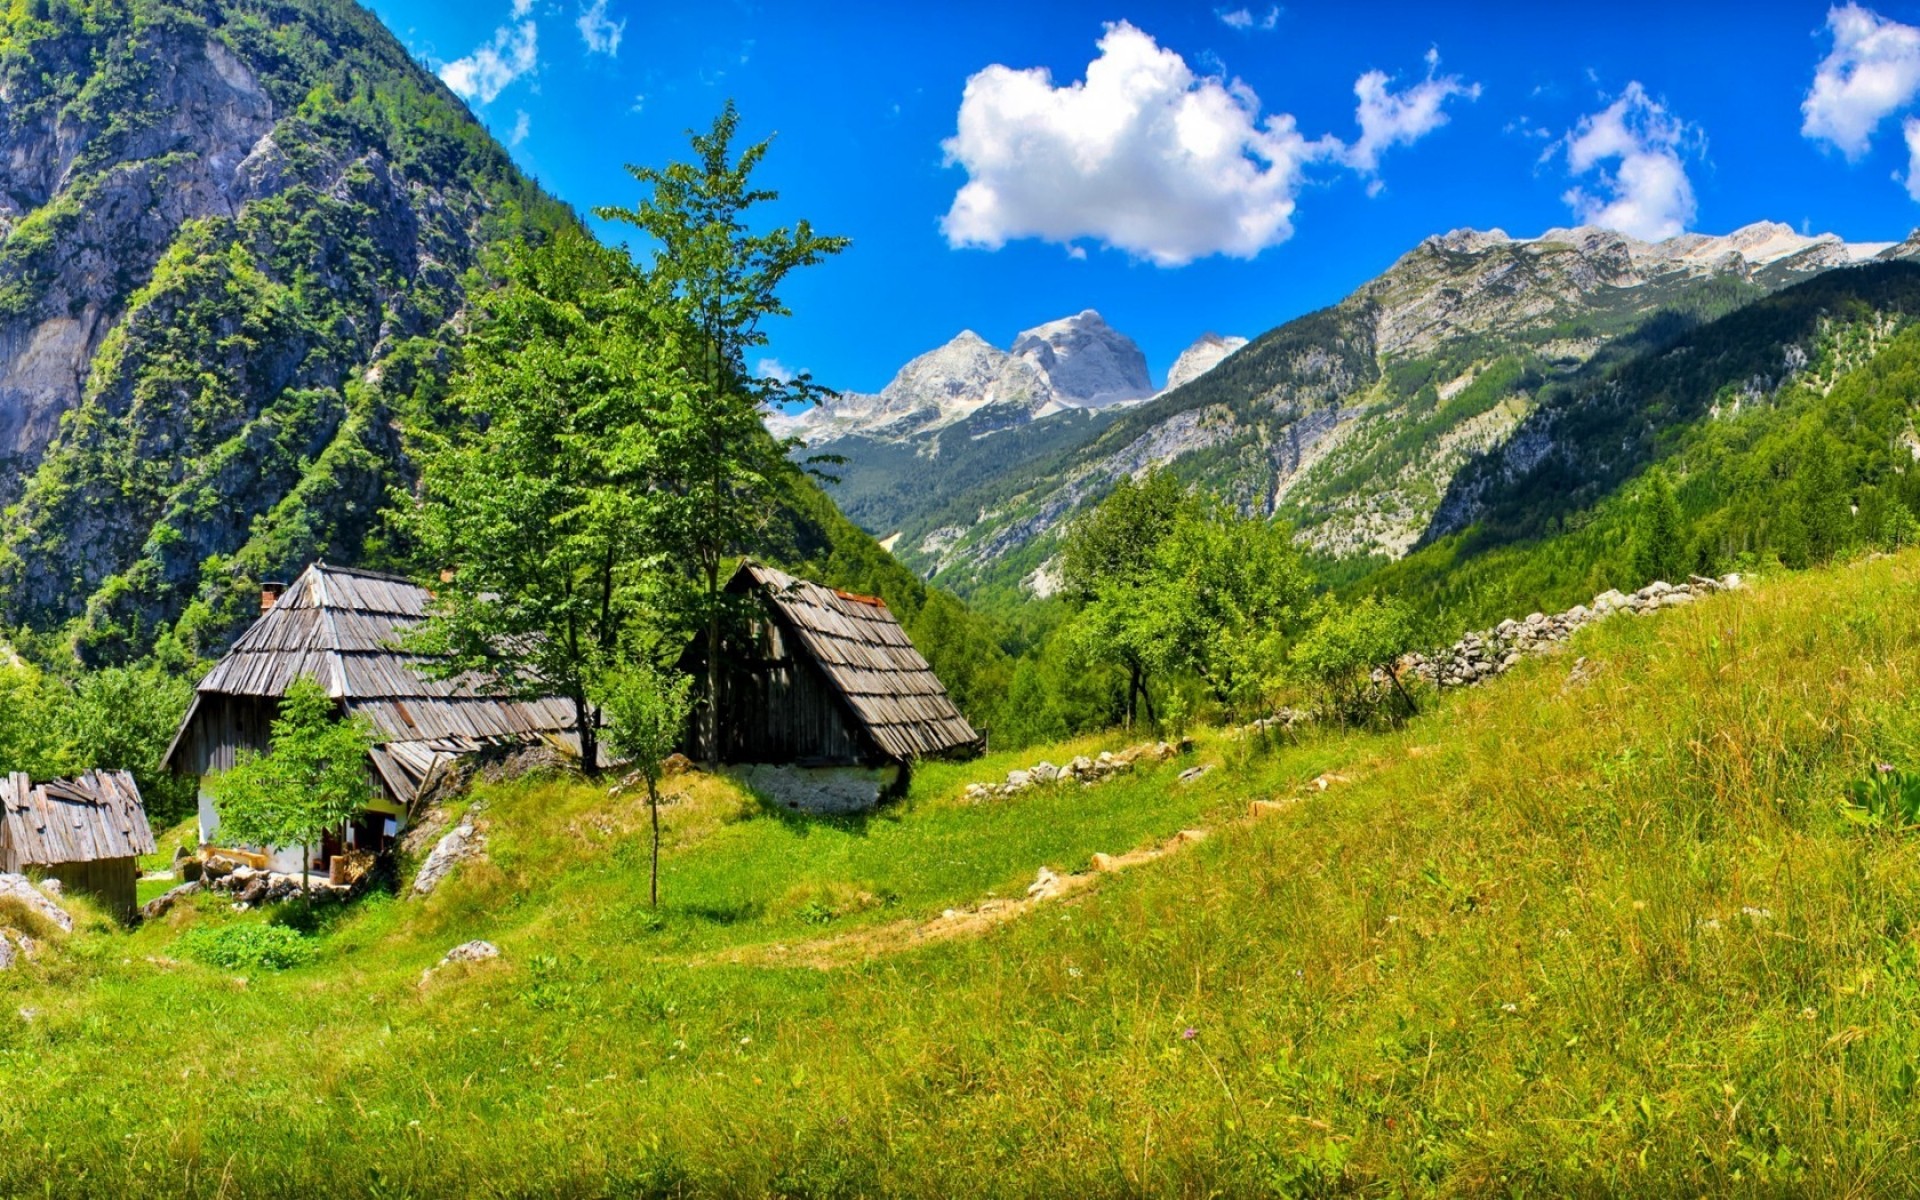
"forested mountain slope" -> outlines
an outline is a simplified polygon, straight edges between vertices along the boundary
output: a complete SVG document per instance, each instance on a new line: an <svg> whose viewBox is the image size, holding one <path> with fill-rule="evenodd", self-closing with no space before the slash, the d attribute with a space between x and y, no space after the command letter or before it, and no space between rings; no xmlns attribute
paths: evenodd
<svg viewBox="0 0 1920 1200"><path fill-rule="evenodd" d="M1480 455L1508 445L1549 388L1584 379L1775 290L1855 262L1907 257L1916 243L1847 245L1832 237L1804 238L1781 225L1756 225L1719 239L1691 235L1652 245L1594 228L1555 231L1527 241L1469 230L1429 239L1344 302L1271 331L1187 386L1119 415L1078 445L962 492L928 518L904 529L896 551L939 581L967 592L1010 596L1017 582L1043 593L1060 522L1126 475L1158 463L1226 497L1244 511L1289 520L1312 548L1332 558L1400 557L1424 538L1458 472Z"/></svg>
<svg viewBox="0 0 1920 1200"><path fill-rule="evenodd" d="M412 478L398 431L406 416L439 405L468 291L491 250L576 220L521 173L467 109L369 13L349 0L37 0L13 4L0 23L0 578L0 626L75 627L83 656L103 662L137 653L175 621L193 646L215 650L247 619L258 578L287 577L317 556L371 565L406 565L381 517L392 491ZM863 576L885 575L891 598L911 602L919 587L803 481L795 481L780 546L755 549L800 564L836 558Z"/></svg>
<svg viewBox="0 0 1920 1200"><path fill-rule="evenodd" d="M1510 438L1462 467L1438 507L1420 550L1368 577L1367 586L1417 595L1431 611L1450 611L1467 623L1498 613L1554 608L1584 597L1589 586L1635 586L1645 574L1721 571L1778 560L1797 567L1826 560L1858 544L1896 547L1914 542L1920 502L1920 264L1889 262L1827 273L1648 347L1644 352L1572 384L1549 386ZM1672 531L1665 546L1646 546L1659 486L1673 491Z"/></svg>

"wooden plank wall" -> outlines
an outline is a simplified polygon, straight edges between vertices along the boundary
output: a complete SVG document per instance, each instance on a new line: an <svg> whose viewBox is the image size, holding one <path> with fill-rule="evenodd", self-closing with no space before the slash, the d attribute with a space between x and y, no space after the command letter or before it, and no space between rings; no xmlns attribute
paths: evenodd
<svg viewBox="0 0 1920 1200"><path fill-rule="evenodd" d="M118 858L32 869L44 877L58 880L67 890L88 894L98 900L123 920L130 920L137 906L137 890L138 866L135 858Z"/></svg>
<svg viewBox="0 0 1920 1200"><path fill-rule="evenodd" d="M868 760L862 738L849 720L842 700L811 662L791 654L777 625L763 623L760 631L762 658L752 669L725 672L722 677L722 742L720 760L732 763L789 763L801 765L857 765ZM706 722L697 715L691 723L688 740L690 757L705 757Z"/></svg>

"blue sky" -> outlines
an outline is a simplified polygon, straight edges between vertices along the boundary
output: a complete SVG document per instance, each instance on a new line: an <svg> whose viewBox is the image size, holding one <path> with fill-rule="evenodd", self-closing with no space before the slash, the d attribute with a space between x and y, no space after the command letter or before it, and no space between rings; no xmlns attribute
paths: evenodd
<svg viewBox="0 0 1920 1200"><path fill-rule="evenodd" d="M1920 3L1833 8L1823 3L1540 5L1141 3L642 3L638 0L372 0L371 6L423 62L454 86L529 172L579 210L638 198L622 164L666 162L733 97L751 137L779 134L762 179L783 193L770 215L852 237L847 254L796 279L767 357L838 389L877 390L904 361L969 327L1002 347L1021 329L1090 307L1142 344L1156 377L1202 332L1254 335L1342 297L1427 236L1464 226L1528 235L1587 219L1651 237L1687 229L1718 234L1764 218L1860 241L1899 240L1920 221Z"/></svg>

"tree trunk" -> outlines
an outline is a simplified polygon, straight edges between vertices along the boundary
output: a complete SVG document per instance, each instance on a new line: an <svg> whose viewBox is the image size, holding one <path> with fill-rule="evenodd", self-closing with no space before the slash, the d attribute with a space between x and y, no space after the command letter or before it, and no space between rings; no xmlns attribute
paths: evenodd
<svg viewBox="0 0 1920 1200"><path fill-rule="evenodd" d="M302 892L304 898L309 894L309 872L311 856L311 846L303 843L302 848L303 853L302 860Z"/></svg>
<svg viewBox="0 0 1920 1200"><path fill-rule="evenodd" d="M650 906L657 909L658 903L658 890L660 843L659 806L656 784L652 774L646 776L652 829L651 873L650 878Z"/></svg>
<svg viewBox="0 0 1920 1200"><path fill-rule="evenodd" d="M588 778L598 778L600 770L598 762L597 731L595 713L581 688L573 698L576 708L576 730L580 744L582 773Z"/></svg>
<svg viewBox="0 0 1920 1200"><path fill-rule="evenodd" d="M1406 690L1393 666L1389 665L1386 669L1390 679L1406 705L1409 715L1417 715L1418 711L1416 703Z"/></svg>

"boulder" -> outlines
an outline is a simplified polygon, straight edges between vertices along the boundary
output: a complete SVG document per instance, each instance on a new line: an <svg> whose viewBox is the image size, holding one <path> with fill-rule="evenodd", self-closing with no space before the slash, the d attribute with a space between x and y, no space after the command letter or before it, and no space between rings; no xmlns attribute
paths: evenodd
<svg viewBox="0 0 1920 1200"><path fill-rule="evenodd" d="M11 904L67 932L71 932L73 925L72 917L23 875L0 873L0 910Z"/></svg>
<svg viewBox="0 0 1920 1200"><path fill-rule="evenodd" d="M478 853L482 845L469 814L457 827L442 837L421 867L415 879L413 892L418 895L430 895L458 863Z"/></svg>
<svg viewBox="0 0 1920 1200"><path fill-rule="evenodd" d="M175 887L148 902L140 910L140 917L144 920L153 920L162 916L182 900L205 889L201 881L193 880Z"/></svg>
<svg viewBox="0 0 1920 1200"><path fill-rule="evenodd" d="M500 951L493 943L483 940L473 940L454 947L441 960L441 966L464 962L479 962L499 957Z"/></svg>

